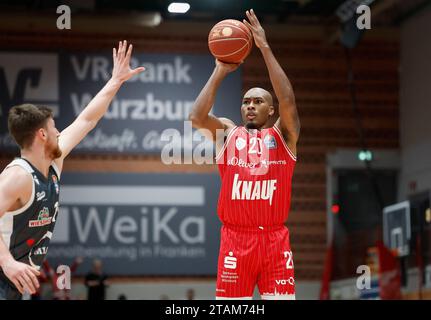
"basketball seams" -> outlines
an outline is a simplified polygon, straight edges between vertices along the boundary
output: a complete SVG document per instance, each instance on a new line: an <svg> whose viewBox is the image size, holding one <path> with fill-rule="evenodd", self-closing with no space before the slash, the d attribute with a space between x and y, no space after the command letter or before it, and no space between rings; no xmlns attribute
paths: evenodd
<svg viewBox="0 0 431 320"><path fill-rule="evenodd" d="M234 52L230 53L226 55L220 55L216 54L214 55L218 58L225 58L236 54L242 50L249 44L247 43L244 45L239 49Z"/></svg>
<svg viewBox="0 0 431 320"><path fill-rule="evenodd" d="M241 40L246 41L247 44L249 42L246 39L242 38L224 38L226 39L222 39L210 40L208 43L210 44L216 42L228 41L237 40Z"/></svg>
<svg viewBox="0 0 431 320"><path fill-rule="evenodd" d="M228 19L220 22L211 29L208 39L208 45L211 53L217 58L223 60L229 60L231 59L235 61L224 61L230 63L236 63L237 60L246 58L251 51L253 44L253 37L251 31L242 23L240 21ZM217 36L217 32L221 35L224 28L230 28L234 31L229 36ZM238 26L231 22L232 21L239 22ZM211 36L213 34L216 36Z"/></svg>
<svg viewBox="0 0 431 320"><path fill-rule="evenodd" d="M215 27L219 28L220 27L229 27L234 28L241 31L243 34L247 36L248 41L250 41L252 38L251 30L249 34L240 27L236 26L232 24L222 24L218 25L218 24L211 29L210 33L211 35L211 33Z"/></svg>
<svg viewBox="0 0 431 320"><path fill-rule="evenodd" d="M242 47L235 51L231 53L223 55L219 55L214 53L214 55L218 58L223 58L231 56L236 54L242 50L247 46L249 46L249 44L247 40L246 42ZM230 40L246 40L242 38L230 38L228 39L219 39L223 41ZM217 40L213 42L218 42ZM208 43L211 44L211 43L212 42Z"/></svg>

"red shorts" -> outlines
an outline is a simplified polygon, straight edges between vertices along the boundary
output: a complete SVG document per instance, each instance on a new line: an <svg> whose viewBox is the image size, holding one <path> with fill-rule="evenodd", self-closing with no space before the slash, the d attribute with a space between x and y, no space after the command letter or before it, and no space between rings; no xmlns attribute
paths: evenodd
<svg viewBox="0 0 431 320"><path fill-rule="evenodd" d="M247 228L227 226L223 226L221 230L221 241L218 262L218 271L216 293L216 299L251 299L256 285L258 286L262 299L295 299L295 288L293 258L289 240L289 230L284 226L264 228Z"/></svg>

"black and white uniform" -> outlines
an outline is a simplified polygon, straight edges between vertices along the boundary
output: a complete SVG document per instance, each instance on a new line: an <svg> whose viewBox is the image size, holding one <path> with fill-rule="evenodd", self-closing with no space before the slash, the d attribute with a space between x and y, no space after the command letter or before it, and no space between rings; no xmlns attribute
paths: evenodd
<svg viewBox="0 0 431 320"><path fill-rule="evenodd" d="M39 270L47 254L49 245L59 210L59 188L60 172L54 161L50 166L47 178L28 161L22 158L17 158L10 163L6 168L14 166L19 166L28 172L33 177L32 195L27 203L21 208L15 211L5 213L0 219L0 233L2 238L15 260L28 264ZM20 299L21 296L15 286L9 281L0 268L0 299Z"/></svg>

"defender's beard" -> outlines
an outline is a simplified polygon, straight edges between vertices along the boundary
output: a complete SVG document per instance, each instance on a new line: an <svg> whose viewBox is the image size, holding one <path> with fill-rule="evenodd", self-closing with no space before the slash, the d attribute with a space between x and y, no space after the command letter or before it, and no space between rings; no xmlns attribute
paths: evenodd
<svg viewBox="0 0 431 320"><path fill-rule="evenodd" d="M60 156L61 158L62 152L59 146L58 141L57 139L55 144L49 144L46 148L46 152L52 160L59 158Z"/></svg>

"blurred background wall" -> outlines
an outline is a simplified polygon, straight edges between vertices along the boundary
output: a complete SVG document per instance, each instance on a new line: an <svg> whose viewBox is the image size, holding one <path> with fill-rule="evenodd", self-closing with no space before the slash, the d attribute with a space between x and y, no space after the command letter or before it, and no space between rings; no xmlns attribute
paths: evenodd
<svg viewBox="0 0 431 320"><path fill-rule="evenodd" d="M408 194L430 189L431 178L430 173L431 154L429 127L427 119L430 119L430 76L431 63L428 58L431 50L429 42L425 41L426 37L424 30L429 30L431 23L431 11L428 9L407 20L402 26L400 32L401 36L400 73L400 141L402 160L402 166L399 198L404 199Z"/></svg>
<svg viewBox="0 0 431 320"><path fill-rule="evenodd" d="M273 51L293 83L301 122L301 134L298 147L298 161L293 180L292 204L288 222L294 256L298 299L318 299L324 277L327 272L328 250L333 239L342 239L338 247L339 269L331 267L333 279L352 279L358 264L366 263L366 251L381 235L381 216L375 219L366 203L361 210L351 209L359 220L348 220L350 207L357 207L362 190L365 165L357 156L364 146L360 139L361 129L367 149L373 151L373 168L379 169L382 174L380 186L390 185L387 203L406 200L411 195L429 192L431 182L430 135L428 121L430 114L430 45L425 31L430 29L431 11L424 1L377 1L372 7L372 29L366 31L356 47L349 51L354 79L357 107L356 112L352 107L346 50L338 40L341 29L335 11L345 1L310 1L246 1L242 4L223 1L206 1L208 6L194 1L188 17L169 15L166 11L167 1L130 2L88 1L69 2L72 8L72 29L60 31L54 26L56 1L28 1L20 6L6 1L0 13L0 51L44 51L109 53L119 40L126 39L134 45L135 54L144 53L194 54L209 55L207 44L208 32L217 21L227 18L242 18L244 9L252 6L261 19ZM132 154L72 154L65 162L65 173L217 173L216 165L164 165L158 155ZM165 295L172 299L184 297L187 287L195 288L197 298L212 299L215 286L215 274L202 277L161 277L157 276L112 277L112 285L107 297L114 299L123 292L130 298L158 299ZM254 86L271 87L263 59L255 47L241 68L242 93ZM74 289L76 296L84 297L83 277L78 275ZM0 168L4 167L17 154L0 152ZM149 26L159 16L151 14L160 10L162 23ZM340 199L342 181L346 181L346 198ZM336 237L337 230L344 230L341 238ZM352 298L348 294L339 298ZM351 174L359 171L357 178ZM349 230L349 224L357 227ZM2 105L2 110L11 107Z"/></svg>

